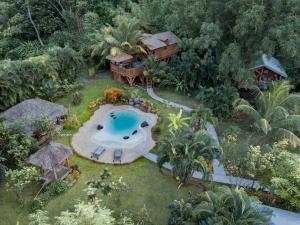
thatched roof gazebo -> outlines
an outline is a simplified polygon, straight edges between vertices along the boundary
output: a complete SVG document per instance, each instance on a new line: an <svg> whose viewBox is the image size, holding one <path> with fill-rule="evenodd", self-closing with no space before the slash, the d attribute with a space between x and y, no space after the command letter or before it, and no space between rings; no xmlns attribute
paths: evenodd
<svg viewBox="0 0 300 225"><path fill-rule="evenodd" d="M7 126L11 126L17 122L21 122L26 132L32 134L33 130L33 121L44 116L48 117L50 119L54 121L52 122L56 122L61 118L65 116L68 112L68 109L62 105L61 105L44 100L38 98L25 100L2 113L0 116L4 121Z"/></svg>
<svg viewBox="0 0 300 225"><path fill-rule="evenodd" d="M71 148L63 144L55 142L51 142L45 146L35 153L30 156L28 160L29 163L35 166L40 167L43 173L43 178L45 181L45 183L49 183L53 180L62 179L66 176L72 171L69 167L69 163L68 158L73 154Z"/></svg>

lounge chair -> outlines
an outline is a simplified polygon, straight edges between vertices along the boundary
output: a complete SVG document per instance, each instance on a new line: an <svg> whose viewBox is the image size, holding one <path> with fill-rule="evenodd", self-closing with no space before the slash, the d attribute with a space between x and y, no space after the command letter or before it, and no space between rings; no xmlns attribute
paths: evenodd
<svg viewBox="0 0 300 225"><path fill-rule="evenodd" d="M113 158L114 156L113 162L119 161L121 164L121 159L123 152L121 149L116 149L114 152Z"/></svg>
<svg viewBox="0 0 300 225"><path fill-rule="evenodd" d="M106 149L100 146L96 148L91 154L91 158L96 158L98 160L101 155L106 151Z"/></svg>

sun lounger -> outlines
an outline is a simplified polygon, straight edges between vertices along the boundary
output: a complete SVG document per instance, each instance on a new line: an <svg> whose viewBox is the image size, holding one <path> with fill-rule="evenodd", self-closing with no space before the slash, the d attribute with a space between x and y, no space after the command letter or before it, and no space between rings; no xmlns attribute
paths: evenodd
<svg viewBox="0 0 300 225"><path fill-rule="evenodd" d="M123 152L121 149L116 149L114 152L113 158L114 156L113 162L118 161L121 163L121 159Z"/></svg>
<svg viewBox="0 0 300 225"><path fill-rule="evenodd" d="M91 158L96 158L98 161L99 157L100 156L104 153L106 149L100 146L96 148L91 154Z"/></svg>

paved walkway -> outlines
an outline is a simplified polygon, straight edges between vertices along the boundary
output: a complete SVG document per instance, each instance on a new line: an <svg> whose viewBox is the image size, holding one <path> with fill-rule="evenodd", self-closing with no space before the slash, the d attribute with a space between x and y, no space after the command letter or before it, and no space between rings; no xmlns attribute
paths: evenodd
<svg viewBox="0 0 300 225"><path fill-rule="evenodd" d="M216 182L233 185L236 185L244 187L252 187L256 188L259 187L259 183L253 180L241 178L239 177L227 176L223 166L216 158L213 162L214 173L212 175L211 179ZM300 225L300 213L296 213L285 210L280 209L264 205L259 206L263 208L268 208L272 210L272 215L271 220L272 224L277 225ZM184 110L190 112L194 110L189 107L172 102L166 100L156 95L152 88L147 88L147 92L150 97L164 104L166 104L172 108L176 108ZM213 125L207 122L206 127L207 131L215 138L219 144L219 142L217 134ZM143 156L152 162L157 163L157 155L151 153L147 153ZM193 173L193 178L199 179L203 179L203 174L197 171ZM173 166L169 163L166 163L162 165L165 169L172 170Z"/></svg>

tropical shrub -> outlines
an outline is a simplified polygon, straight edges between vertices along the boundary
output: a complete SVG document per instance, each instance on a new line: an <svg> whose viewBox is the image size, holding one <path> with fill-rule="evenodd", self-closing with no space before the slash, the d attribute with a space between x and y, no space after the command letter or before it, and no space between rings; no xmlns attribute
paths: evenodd
<svg viewBox="0 0 300 225"><path fill-rule="evenodd" d="M70 211L63 211L60 215L55 218L55 225L68 225L72 220L72 224L91 225L97 225L101 224L106 225L111 225L116 224L116 220L113 216L112 211L101 206L102 205L99 200L96 200L92 202L80 202L74 205L74 209ZM37 210L37 211L29 216L31 223L30 221L29 225L38 225L45 224L50 225L49 218L46 211ZM121 224L124 225L134 225L130 222ZM130 221L127 218L126 221Z"/></svg>
<svg viewBox="0 0 300 225"><path fill-rule="evenodd" d="M279 196L290 204L287 208L292 209L299 211L300 209L300 184L299 180L300 172L299 167L300 159L298 155L287 151L288 144L287 140L285 140L274 144L271 149L262 151L264 150L258 146L251 148L245 160L246 169L249 175L250 176L259 181L261 185L270 189L270 191Z"/></svg>
<svg viewBox="0 0 300 225"><path fill-rule="evenodd" d="M47 191L49 195L53 197L58 195L66 191L69 187L69 186L66 181L60 180L56 180L58 181L54 181L50 183L50 184L46 186L45 191L46 193Z"/></svg>
<svg viewBox="0 0 300 225"><path fill-rule="evenodd" d="M201 129L205 129L206 124L209 123L216 125L217 121L218 121L216 117L213 114L212 110L203 106L204 105L200 105L197 109L193 111L191 120L192 122L193 128L196 130Z"/></svg>
<svg viewBox="0 0 300 225"><path fill-rule="evenodd" d="M64 92L67 86L75 82L77 75L77 70L80 64L80 58L76 52L69 48L56 48L49 50L47 54L30 58L25 60L10 61L6 60L0 62L0 110L4 110L22 100L34 97L38 97L48 99L52 99L58 96L62 92Z"/></svg>
<svg viewBox="0 0 300 225"><path fill-rule="evenodd" d="M12 49L6 53L5 57L12 60L24 59L35 56L42 55L45 50L46 49L41 48L41 47L38 42L34 42L28 41L22 43L15 48Z"/></svg>
<svg viewBox="0 0 300 225"><path fill-rule="evenodd" d="M160 80L165 78L166 74L167 66L163 64L156 61L154 56L153 55L149 55L144 62L145 62L145 68L144 73L143 73L147 80L152 81L158 83L160 83Z"/></svg>
<svg viewBox="0 0 300 225"><path fill-rule="evenodd" d="M55 122L51 119L46 116L42 116L34 120L33 123L34 134L37 138L38 137L46 135L52 135L54 133L55 127Z"/></svg>
<svg viewBox="0 0 300 225"><path fill-rule="evenodd" d="M187 127L188 125L187 121L191 118L187 117L183 117L182 114L182 110L180 110L177 114L173 113L170 113L168 116L168 118L170 122L168 126L170 134L171 133L173 133L180 129L180 128Z"/></svg>
<svg viewBox="0 0 300 225"><path fill-rule="evenodd" d="M80 127L81 124L76 114L70 114L66 117L68 118L64 121L64 129L75 130L75 129Z"/></svg>
<svg viewBox="0 0 300 225"><path fill-rule="evenodd" d="M194 171L200 171L204 174L204 178L208 178L209 173L212 172L212 168L211 164L212 160L221 156L222 152L221 148L216 141L208 132L204 130L200 130L194 133L191 128L187 127L181 127L176 130L159 142L158 149L159 149L158 160L158 166L162 169L162 165L166 162L170 162L173 166L173 172L175 177L180 183L180 185L187 183L192 176Z"/></svg>
<svg viewBox="0 0 300 225"><path fill-rule="evenodd" d="M257 208L257 203L255 199L247 195L243 189L231 189L227 187L222 187L215 191L210 191L197 195L193 195L185 201L175 201L170 205L171 213L169 218L168 225L180 225L185 224L196 225L200 224L211 225L221 224L224 225L241 224L254 225L258 224L265 225L269 225L270 210Z"/></svg>
<svg viewBox="0 0 300 225"><path fill-rule="evenodd" d="M107 102L112 103L116 103L121 100L122 96L123 96L124 90L119 88L111 87L113 88L109 88L104 91L104 95Z"/></svg>
<svg viewBox="0 0 300 225"><path fill-rule="evenodd" d="M75 91L72 95L72 103L75 105L79 105L81 102L82 101L83 95L81 92L77 91Z"/></svg>
<svg viewBox="0 0 300 225"><path fill-rule="evenodd" d="M300 139L297 135L299 134L300 128L300 115L293 115L294 105L299 105L300 101L300 95L290 93L292 87L288 81L279 82L273 83L269 90L265 92L263 92L257 88L255 90L257 93L256 103L255 106L250 104L247 100L241 99L235 101L235 110L247 114L250 118L254 120L255 127L263 134L263 138L267 137L275 139L288 139L293 146L300 146Z"/></svg>
<svg viewBox="0 0 300 225"><path fill-rule="evenodd" d="M16 194L18 199L21 199L23 190L24 190L25 186L33 182L36 182L40 180L40 176L38 170L34 167L24 166L20 169L16 169L14 170L8 169L10 170L6 171L6 175L8 184L8 187L15 191Z"/></svg>
<svg viewBox="0 0 300 225"><path fill-rule="evenodd" d="M23 133L14 133L14 131L9 128L8 128L2 123L0 123L0 160L3 164L9 168L12 168L18 165L23 165L30 153L36 150L36 148L34 144L34 140L30 137Z"/></svg>
<svg viewBox="0 0 300 225"><path fill-rule="evenodd" d="M231 116L232 115L233 107L232 103L235 100L239 97L239 95L236 88L228 84L224 84L219 86L207 88L201 88L196 98L206 106L212 109L213 110L213 114L217 116L219 118L227 118Z"/></svg>
<svg viewBox="0 0 300 225"><path fill-rule="evenodd" d="M4 164L0 163L0 186L5 180L5 173L7 168Z"/></svg>

